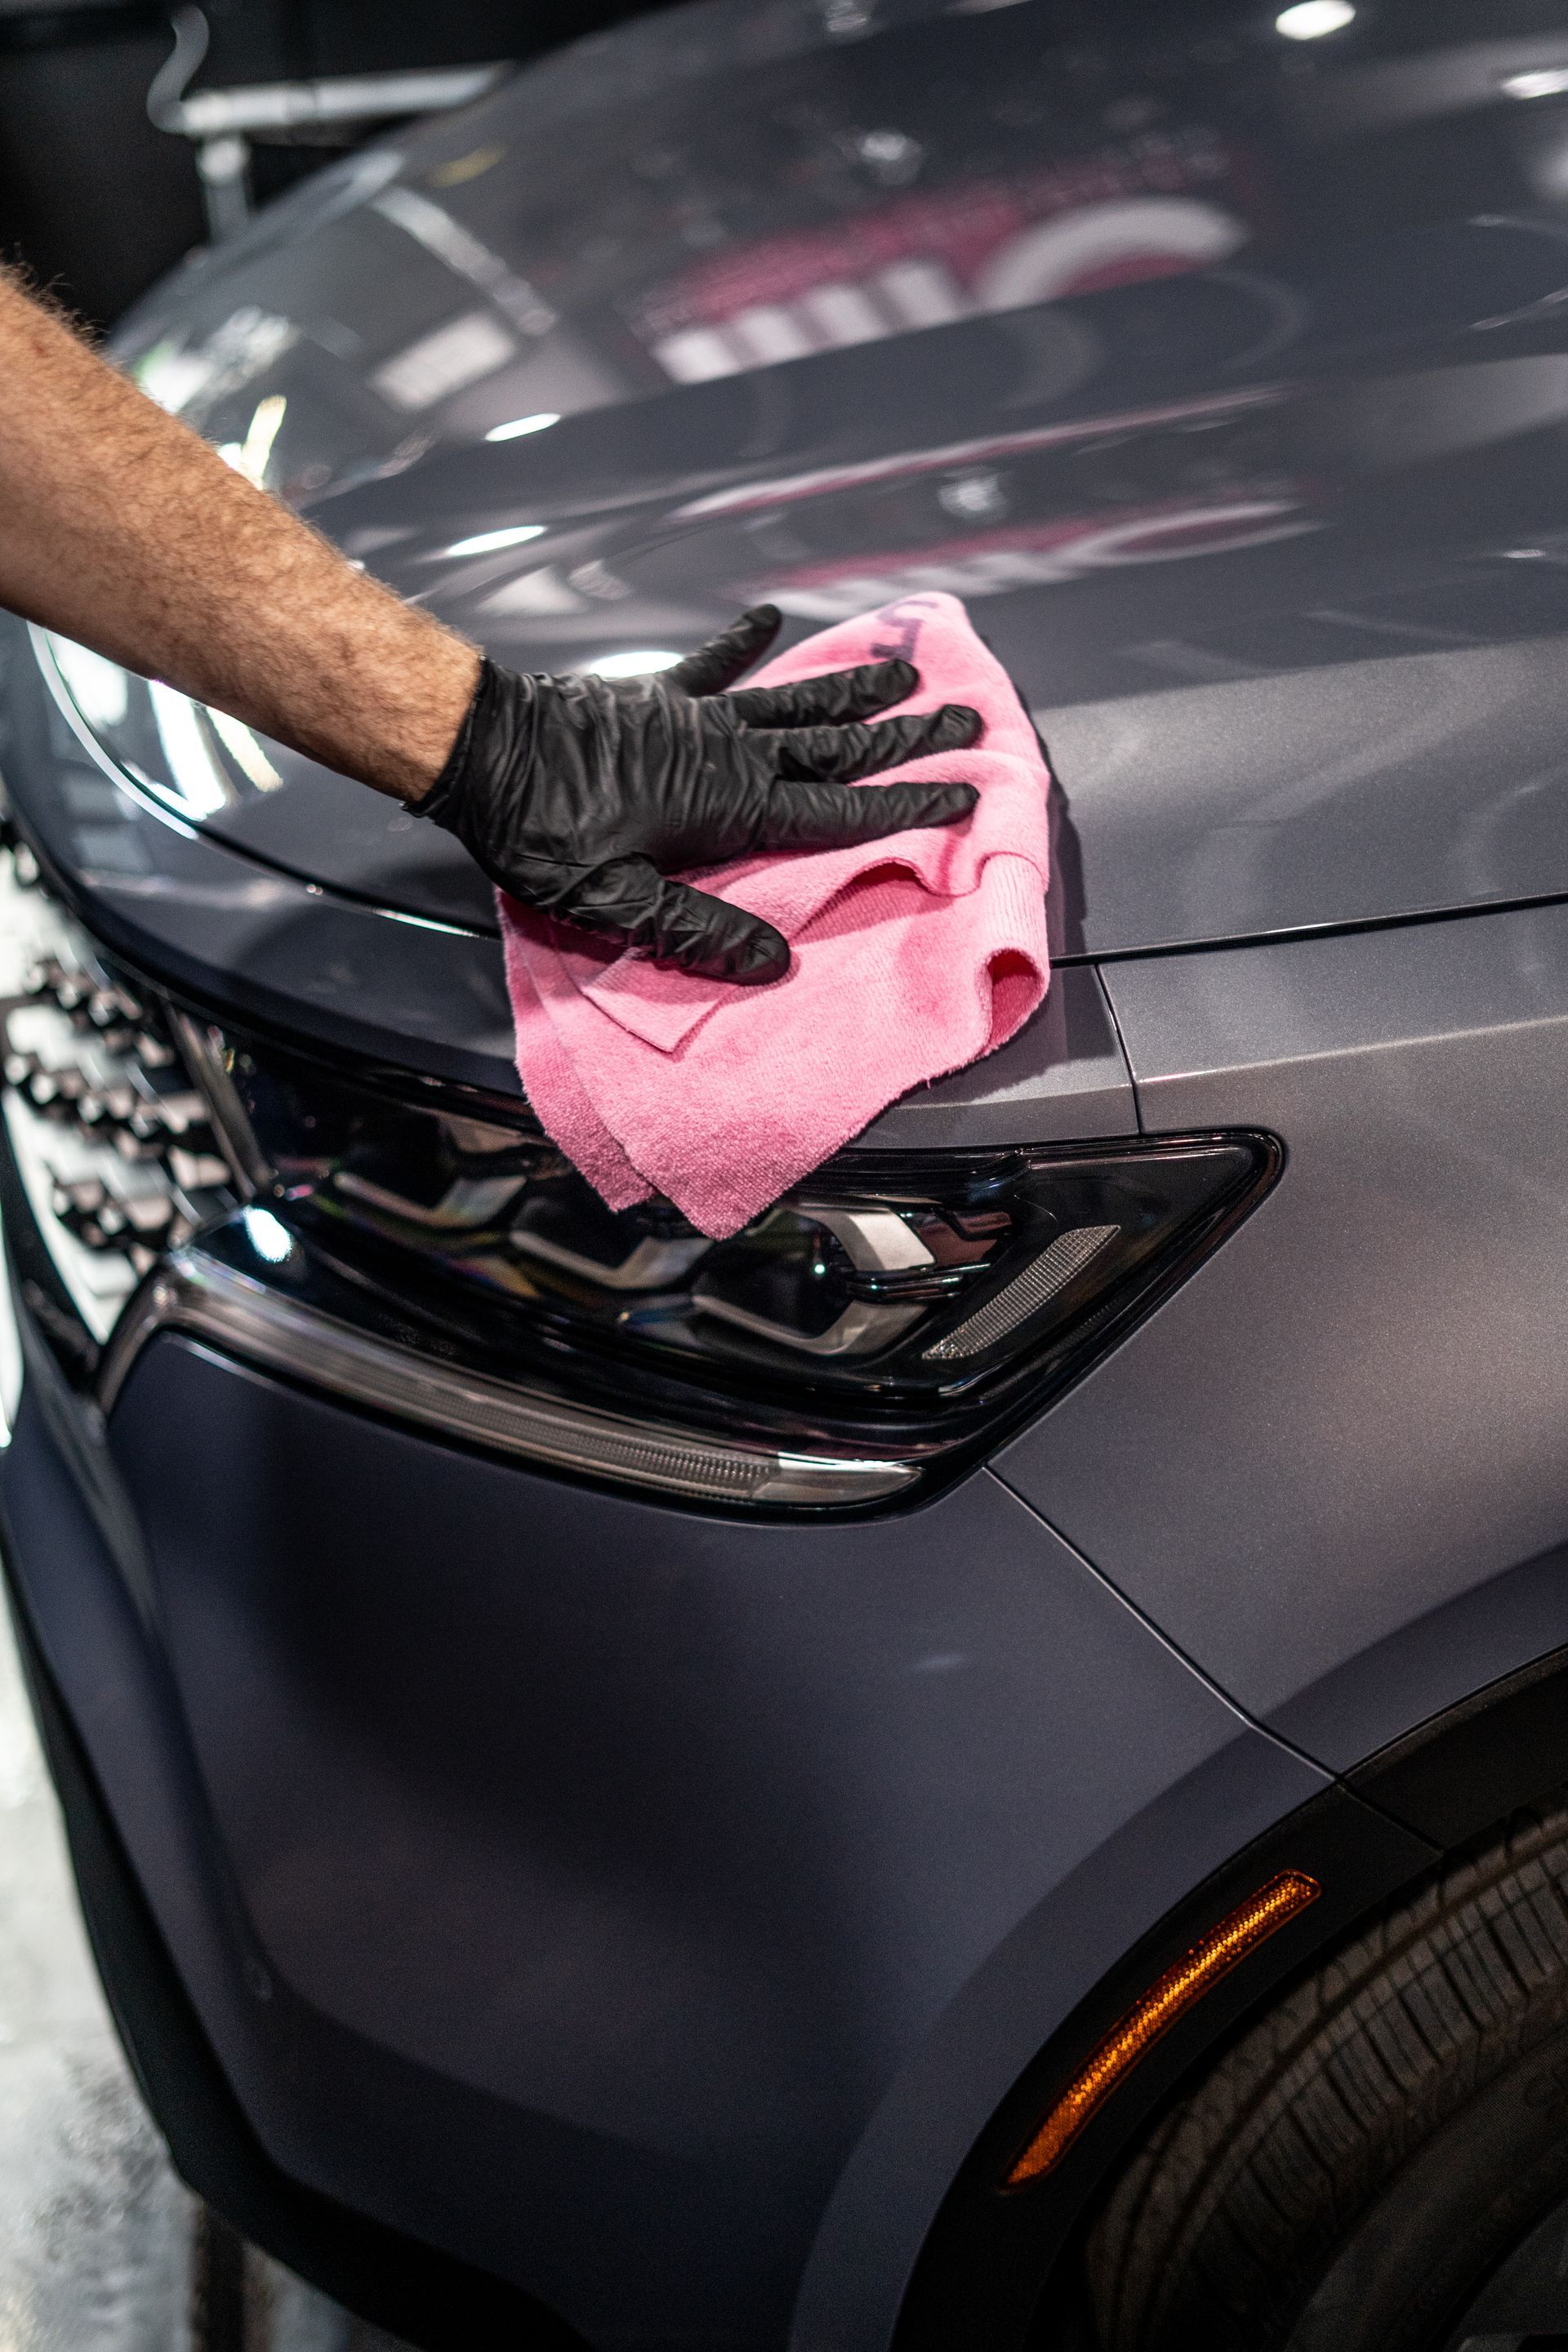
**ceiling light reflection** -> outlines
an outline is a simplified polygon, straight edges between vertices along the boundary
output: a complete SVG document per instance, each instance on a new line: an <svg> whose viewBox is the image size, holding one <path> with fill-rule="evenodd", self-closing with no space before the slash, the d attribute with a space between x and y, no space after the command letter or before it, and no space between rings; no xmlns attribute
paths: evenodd
<svg viewBox="0 0 1568 2352"><path fill-rule="evenodd" d="M1505 94L1515 99L1526 100L1568 93L1568 68L1553 68L1521 72L1506 78L1500 85Z"/></svg>
<svg viewBox="0 0 1568 2352"><path fill-rule="evenodd" d="M510 527L475 535L450 545L440 552L447 557L461 557L489 552L529 541L542 534L545 526L531 524Z"/></svg>
<svg viewBox="0 0 1568 2352"><path fill-rule="evenodd" d="M195 704L187 698L159 680L148 683L158 734L180 805L185 814L199 818L216 813L236 798L235 791L216 765L203 735Z"/></svg>
<svg viewBox="0 0 1568 2352"><path fill-rule="evenodd" d="M57 667L83 719L92 727L104 730L123 723L128 710L128 677L123 668L91 650L64 637L51 635L49 643Z"/></svg>
<svg viewBox="0 0 1568 2352"><path fill-rule="evenodd" d="M1295 5L1286 7L1275 19L1275 28L1283 37L1301 41L1321 37L1342 29L1352 21L1356 12L1350 0L1295 0Z"/></svg>
<svg viewBox="0 0 1568 2352"><path fill-rule="evenodd" d="M679 652L664 649L637 649L608 653L579 666L580 674L594 675L611 679L634 677L665 671L676 666L683 657Z"/></svg>
<svg viewBox="0 0 1568 2352"><path fill-rule="evenodd" d="M284 779L268 757L258 738L248 727L227 713L207 707L207 718L223 744L248 781L259 790L268 791L279 788Z"/></svg>
<svg viewBox="0 0 1568 2352"><path fill-rule="evenodd" d="M238 455L237 468L257 488L263 487L268 465L287 406L287 395L271 394L258 401Z"/></svg>
<svg viewBox="0 0 1568 2352"><path fill-rule="evenodd" d="M273 1213L263 1208L247 1205L241 1213L247 1238L258 1255L269 1264L279 1265L285 1263L292 1253L293 1242L289 1231Z"/></svg>
<svg viewBox="0 0 1568 2352"><path fill-rule="evenodd" d="M489 429L485 436L487 442L500 443L546 429L561 421L560 414L555 412L542 412L505 422Z"/></svg>

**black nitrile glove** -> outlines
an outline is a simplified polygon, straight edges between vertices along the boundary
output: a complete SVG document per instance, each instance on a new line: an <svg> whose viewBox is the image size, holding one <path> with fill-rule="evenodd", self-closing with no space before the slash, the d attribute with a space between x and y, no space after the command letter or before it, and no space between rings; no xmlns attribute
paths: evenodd
<svg viewBox="0 0 1568 2352"><path fill-rule="evenodd" d="M913 758L969 744L981 730L978 714L959 705L869 726L860 721L912 693L918 675L907 661L888 660L786 686L725 692L777 635L778 611L761 605L668 672L615 683L591 676L520 677L485 662L474 700L445 769L414 809L454 833L492 880L520 900L566 922L617 936L686 971L740 982L772 982L789 969L789 945L767 922L667 876L763 851L825 850L957 820L978 797L971 785L899 782L863 793L846 782Z"/></svg>

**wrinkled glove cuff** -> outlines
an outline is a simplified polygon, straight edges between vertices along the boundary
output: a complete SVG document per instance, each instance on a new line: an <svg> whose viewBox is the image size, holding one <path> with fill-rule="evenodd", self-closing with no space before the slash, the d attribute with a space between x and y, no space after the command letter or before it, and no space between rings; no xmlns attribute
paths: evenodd
<svg viewBox="0 0 1568 2352"><path fill-rule="evenodd" d="M459 800L475 738L483 724L486 709L495 697L498 682L497 669L488 657L481 657L479 680L447 760L431 785L418 800L407 804L413 814L444 824L451 830L454 806Z"/></svg>

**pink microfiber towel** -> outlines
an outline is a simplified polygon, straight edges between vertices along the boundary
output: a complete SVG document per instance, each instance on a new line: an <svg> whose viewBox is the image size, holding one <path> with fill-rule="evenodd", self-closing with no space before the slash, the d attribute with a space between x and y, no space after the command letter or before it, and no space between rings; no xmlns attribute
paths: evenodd
<svg viewBox="0 0 1568 2352"><path fill-rule="evenodd" d="M1035 1013L1047 989L1047 774L1036 736L1007 675L975 635L958 599L938 593L915 595L817 634L767 664L750 684L780 684L897 655L915 664L921 681L903 710L969 703L985 722L977 746L915 760L856 787L869 792L895 779L973 782L981 799L964 822L827 852L747 858L690 878L773 923L792 943L791 969L772 985L742 987L656 968L639 955L558 925L502 895L500 901L521 1081L544 1129L616 1210L661 1192L708 1236L729 1235L823 1162L903 1092L996 1050Z"/></svg>

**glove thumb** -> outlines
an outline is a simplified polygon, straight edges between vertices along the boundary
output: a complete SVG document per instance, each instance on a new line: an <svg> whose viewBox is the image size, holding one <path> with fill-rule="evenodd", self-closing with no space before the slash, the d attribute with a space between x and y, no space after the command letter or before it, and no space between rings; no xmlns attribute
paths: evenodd
<svg viewBox="0 0 1568 2352"><path fill-rule="evenodd" d="M654 961L699 975L741 984L763 984L784 977L790 966L790 949L783 935L758 917L659 873L647 859L632 857L605 862L550 908L559 919L621 938L649 951Z"/></svg>
<svg viewBox="0 0 1568 2352"><path fill-rule="evenodd" d="M758 660L778 635L783 617L777 606L763 604L749 608L733 623L665 674L665 682L693 697L704 697L723 691Z"/></svg>

